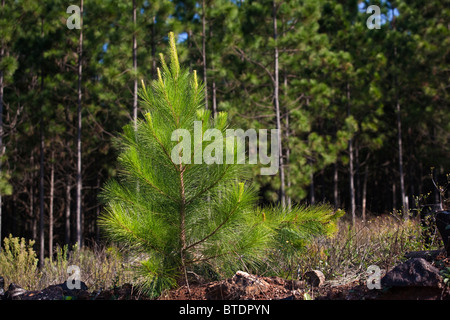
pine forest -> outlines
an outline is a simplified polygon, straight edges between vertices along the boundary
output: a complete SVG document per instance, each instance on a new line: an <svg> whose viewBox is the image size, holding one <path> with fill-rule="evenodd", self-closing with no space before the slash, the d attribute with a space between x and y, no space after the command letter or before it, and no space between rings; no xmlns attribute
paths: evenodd
<svg viewBox="0 0 450 320"><path fill-rule="evenodd" d="M441 252L433 260L447 291L438 297L450 299L450 243L450 192L450 0L358 0L73 0L0 0L0 279L5 278L5 292L12 281L28 292L66 281L69 264L79 266L82 281L99 296L100 288L125 288L131 282L142 298L195 299L198 284L242 277L270 284L270 276L306 284L291 295L295 299L332 298L328 292L312 291L311 272L321 273L328 280L367 276L367 267L377 265L384 274L405 260L407 252ZM259 288L252 298L268 298L270 290ZM229 300L239 294L227 287ZM374 293L367 284L364 298ZM207 298L215 294L212 289L206 292Z"/></svg>

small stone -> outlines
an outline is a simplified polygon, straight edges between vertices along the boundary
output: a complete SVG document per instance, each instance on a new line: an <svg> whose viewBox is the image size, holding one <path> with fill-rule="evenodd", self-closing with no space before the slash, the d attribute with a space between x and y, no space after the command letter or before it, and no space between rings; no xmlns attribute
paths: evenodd
<svg viewBox="0 0 450 320"><path fill-rule="evenodd" d="M5 294L5 299L8 300L21 300L21 296L27 292L28 291L24 289L18 285L14 283L11 283L8 288L7 292Z"/></svg>
<svg viewBox="0 0 450 320"><path fill-rule="evenodd" d="M264 287L269 287L269 284L265 281L261 279L258 279L258 277L254 275L252 275L246 272L241 271L237 271L234 277L236 283L241 282L242 282L246 285L256 285Z"/></svg>
<svg viewBox="0 0 450 320"><path fill-rule="evenodd" d="M3 295L4 297L5 292L4 289L4 279L1 275L0 277L0 299Z"/></svg>
<svg viewBox="0 0 450 320"><path fill-rule="evenodd" d="M295 279L292 283L292 287L294 290L303 289L305 288L305 284L304 281L296 280Z"/></svg>
<svg viewBox="0 0 450 320"><path fill-rule="evenodd" d="M237 271L234 277L233 276L233 280L236 284L241 286L246 295L254 295L267 291L270 286L267 282L261 279L259 279L254 275L252 275L242 271Z"/></svg>
<svg viewBox="0 0 450 320"><path fill-rule="evenodd" d="M241 271L237 271L234 276L230 279L214 283L207 287L205 292L207 300L235 300L239 299L243 296L255 296L268 291L271 286L265 280L261 279L254 275Z"/></svg>
<svg viewBox="0 0 450 320"><path fill-rule="evenodd" d="M132 285L129 283L125 283L127 284L124 284L120 287L114 289L114 295L118 297L118 300L122 300L131 297L133 289Z"/></svg>

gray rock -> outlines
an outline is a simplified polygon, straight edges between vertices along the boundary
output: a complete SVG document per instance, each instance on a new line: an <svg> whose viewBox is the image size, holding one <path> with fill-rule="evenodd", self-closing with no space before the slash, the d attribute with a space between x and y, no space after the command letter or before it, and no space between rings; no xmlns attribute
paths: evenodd
<svg viewBox="0 0 450 320"><path fill-rule="evenodd" d="M407 259L416 258L422 258L429 262L431 262L435 260L437 256L444 252L441 250L425 250L423 251L414 251L408 252L403 256Z"/></svg>
<svg viewBox="0 0 450 320"><path fill-rule="evenodd" d="M14 283L11 283L8 288L8 289L5 294L4 297L5 300L21 300L21 296L28 292L24 289L18 285Z"/></svg>
<svg viewBox="0 0 450 320"><path fill-rule="evenodd" d="M449 242L450 234L450 211L441 211L436 213L436 225L443 241L445 250L446 250L448 256L450 256L450 240Z"/></svg>
<svg viewBox="0 0 450 320"><path fill-rule="evenodd" d="M58 286L54 285L46 288L42 290L36 291L28 291L23 294L20 296L20 300L62 300L64 297L62 288Z"/></svg>
<svg viewBox="0 0 450 320"><path fill-rule="evenodd" d="M11 283L6 292L2 298L5 300L63 300L65 296L70 296L74 298L78 298L82 295L89 295L86 290L89 289L84 282L80 282L80 289L69 289L66 282L59 284L50 286L41 290L35 291L29 291L24 289L15 283ZM0 283L3 278L0 277Z"/></svg>
<svg viewBox="0 0 450 320"><path fill-rule="evenodd" d="M4 279L1 275L0 278L0 300L4 295L5 294L4 287Z"/></svg>
<svg viewBox="0 0 450 320"><path fill-rule="evenodd" d="M442 278L439 273L439 270L433 266L423 258L412 258L403 263L398 265L386 274L381 280L382 287L419 287L442 288Z"/></svg>
<svg viewBox="0 0 450 320"><path fill-rule="evenodd" d="M68 287L67 282L66 280L65 282L60 284L54 285L62 288L64 295L67 295L74 296L80 291L84 291L88 290L88 288L86 284L82 281L80 281L80 289L69 289L69 285Z"/></svg>

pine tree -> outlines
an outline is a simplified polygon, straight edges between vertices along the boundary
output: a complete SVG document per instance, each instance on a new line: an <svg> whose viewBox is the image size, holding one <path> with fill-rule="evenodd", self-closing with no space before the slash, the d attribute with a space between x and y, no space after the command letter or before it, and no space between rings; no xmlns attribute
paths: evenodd
<svg viewBox="0 0 450 320"><path fill-rule="evenodd" d="M282 133L283 161L285 165L285 181L271 177L261 177L257 180L266 188L266 200L282 200L280 196L284 183L287 203L298 203L308 195L306 188L310 185L310 199L314 192L314 175L336 161L338 153L348 146L344 138L352 135L353 127L347 123L335 123L335 117L343 112L335 108L333 99L334 89L330 78L341 71L345 64L341 54L332 52L327 35L319 32L321 13L321 1L294 1L275 3L275 11L273 1L247 1L242 4L240 20L242 37L234 44L236 55L242 60L234 63L240 66L234 101L237 110L227 109L240 115L242 126L278 127L276 118L280 118ZM274 31L276 25L278 39L274 40ZM274 55L278 51L278 68ZM278 96L278 113L276 106L276 96ZM275 77L277 68L279 75ZM274 194L277 189L278 197Z"/></svg>
<svg viewBox="0 0 450 320"><path fill-rule="evenodd" d="M79 37L78 60L77 75L78 79L77 100L77 159L76 182L76 240L80 248L82 245L82 179L82 140L81 136L82 130L82 79L83 41L83 0L80 0L80 25L81 25Z"/></svg>
<svg viewBox="0 0 450 320"><path fill-rule="evenodd" d="M188 286L188 270L208 270L224 275L245 267L252 269L268 261L274 252L279 253L286 241L291 241L294 246L300 246L312 235L332 233L335 229L335 221L340 215L326 206L309 209L296 207L289 211L278 207L260 209L256 208L257 192L251 185L246 165L231 162L197 161L198 152L204 155L211 151L211 145L207 142L208 129L216 129L213 143L222 143L219 147L235 145L234 140L223 139L227 128L227 114L222 112L211 118L211 112L204 109L204 85L199 83L196 73L180 68L175 43L174 34L170 32L170 64L161 56L162 69L157 69L158 79L151 82L151 87L143 86L141 90L142 104L147 111L143 119L138 119L136 131L133 124L125 125L123 134L116 140L120 153L118 160L122 170L117 179L111 180L105 185L102 197L106 207L99 223L112 240L127 244L130 248L147 255L147 260L141 262L139 272L143 289L154 295L183 282ZM202 140L188 139L195 134L195 130L201 130ZM220 159L216 148L212 158ZM137 193L136 182L140 187ZM235 158L237 148L233 149Z"/></svg>
<svg viewBox="0 0 450 320"><path fill-rule="evenodd" d="M7 180L8 177L2 165L5 155L3 138L4 134L4 123L3 119L4 107L4 89L9 79L16 69L16 60L7 54L7 44L11 39L12 27L7 19L11 19L12 12L14 12L12 6L5 7L5 1L3 0L0 3L0 45L0 247L1 249L2 229L2 195L11 194L11 186Z"/></svg>

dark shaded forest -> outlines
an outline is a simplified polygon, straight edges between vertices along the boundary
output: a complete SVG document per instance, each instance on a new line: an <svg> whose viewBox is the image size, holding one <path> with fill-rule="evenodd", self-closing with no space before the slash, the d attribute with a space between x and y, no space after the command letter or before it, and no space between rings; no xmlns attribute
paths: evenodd
<svg viewBox="0 0 450 320"><path fill-rule="evenodd" d="M346 211L348 218L353 220L400 210L406 215L412 215L426 203L444 205L445 191L439 192L435 185L445 188L450 170L449 62L450 34L450 1L308 1L246 1L214 0L190 1L123 1L89 0L70 3L62 1L0 0L0 69L1 239L10 234L38 240L41 257L51 254L57 244L91 245L103 238L96 220L103 210L98 197L106 180L117 175L115 137L127 123L142 116L138 93L142 85L155 79L161 53L166 55L169 49L167 34L172 31L177 35L180 63L196 71L205 88L204 106L214 114L226 110L235 128L279 128L281 133L280 170L276 176L258 176L259 166L254 167L254 182L260 189L260 203L329 203ZM366 22L372 14L365 11L370 4L381 7L381 28L370 29ZM69 28L77 11L66 10L73 3L80 9L80 28Z"/></svg>

